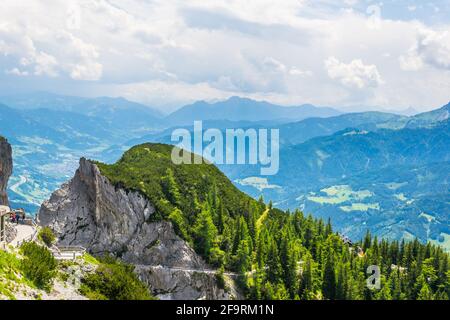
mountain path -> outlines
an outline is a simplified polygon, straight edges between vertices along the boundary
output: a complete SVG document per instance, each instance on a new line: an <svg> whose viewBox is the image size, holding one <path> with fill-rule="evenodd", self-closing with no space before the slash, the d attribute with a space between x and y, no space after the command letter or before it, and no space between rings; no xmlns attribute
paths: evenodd
<svg viewBox="0 0 450 320"><path fill-rule="evenodd" d="M256 229L259 230L260 230L261 227L264 221L267 217L270 210L268 207L261 215L256 222Z"/></svg>
<svg viewBox="0 0 450 320"><path fill-rule="evenodd" d="M27 225L18 224L18 225L13 226L17 229L17 234L15 238L10 244L14 246L14 247L18 247L20 245L25 241L31 240L34 236L35 235L37 230L36 227Z"/></svg>

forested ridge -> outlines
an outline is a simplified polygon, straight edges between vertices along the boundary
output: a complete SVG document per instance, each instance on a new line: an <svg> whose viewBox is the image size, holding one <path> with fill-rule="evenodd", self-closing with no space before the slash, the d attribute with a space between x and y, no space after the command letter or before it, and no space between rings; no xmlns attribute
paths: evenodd
<svg viewBox="0 0 450 320"><path fill-rule="evenodd" d="M223 279L225 270L240 273L239 282L247 298L258 299L389 299L450 299L450 288L449 255L440 247L429 244L422 244L417 240L410 242L389 241L371 236L369 232L363 240L352 243L332 230L331 223L305 215L301 211L284 212L264 203L263 199L256 201L238 190L215 166L209 164L187 165L174 165L170 158L173 146L158 144L144 144L130 149L115 165L97 164L102 172L114 185L142 193L155 204L156 212L150 219L170 219L179 235L193 246L197 253L203 256L207 262L219 270L217 276L219 283L226 285ZM374 265L381 269L380 289L370 290L367 285L367 268Z"/></svg>

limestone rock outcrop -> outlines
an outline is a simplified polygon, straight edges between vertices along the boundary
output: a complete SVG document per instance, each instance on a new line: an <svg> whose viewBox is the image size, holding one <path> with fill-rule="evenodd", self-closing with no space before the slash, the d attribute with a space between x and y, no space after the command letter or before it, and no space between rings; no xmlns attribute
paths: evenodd
<svg viewBox="0 0 450 320"><path fill-rule="evenodd" d="M0 136L0 205L4 205L8 206L9 205L7 193L7 187L8 181L12 173L13 167L12 154L12 150L11 146L6 139Z"/></svg>
<svg viewBox="0 0 450 320"><path fill-rule="evenodd" d="M176 234L171 223L167 221L152 221L152 216L155 212L155 208L146 197L137 192L131 192L112 185L95 164L85 159L80 159L80 166L72 180L53 193L50 199L42 204L38 217L39 223L44 226L49 226L56 232L59 245L79 245L85 247L94 255L110 253L128 263L136 265L135 271L141 279L155 295L163 299L229 299L233 297L217 286L214 273L201 272L208 268L200 256L182 239Z"/></svg>

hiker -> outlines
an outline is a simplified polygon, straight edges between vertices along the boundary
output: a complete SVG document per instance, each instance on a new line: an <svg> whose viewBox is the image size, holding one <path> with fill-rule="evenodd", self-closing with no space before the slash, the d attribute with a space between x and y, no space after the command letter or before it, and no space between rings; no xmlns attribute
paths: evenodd
<svg viewBox="0 0 450 320"><path fill-rule="evenodd" d="M16 219L16 223L18 226L20 218L20 217L19 213L15 213Z"/></svg>
<svg viewBox="0 0 450 320"><path fill-rule="evenodd" d="M25 211L22 211L21 218L22 218L22 222L24 225L26 217Z"/></svg>

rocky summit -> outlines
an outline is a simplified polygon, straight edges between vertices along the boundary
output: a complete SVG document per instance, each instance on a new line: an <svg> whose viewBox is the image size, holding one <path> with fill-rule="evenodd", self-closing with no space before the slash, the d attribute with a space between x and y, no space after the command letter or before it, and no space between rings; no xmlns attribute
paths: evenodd
<svg viewBox="0 0 450 320"><path fill-rule="evenodd" d="M49 200L43 203L38 216L41 225L51 227L57 235L59 245L77 245L85 247L94 255L109 253L121 258L125 262L135 265L135 271L143 282L147 284L153 294L162 299L231 299L231 295L217 286L214 272L203 271L210 269L199 255L182 239L175 232L172 223L167 221L152 221L152 217L155 213L155 205L140 193L115 186L101 173L97 165L87 159L81 159L79 168L71 181L65 184L51 196Z"/></svg>
<svg viewBox="0 0 450 320"><path fill-rule="evenodd" d="M7 184L10 177L12 173L13 166L12 155L12 150L11 146L6 139L0 136L0 205L8 205L9 203L7 193Z"/></svg>

